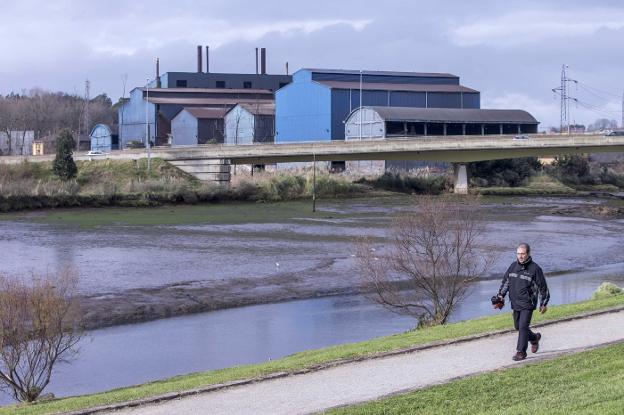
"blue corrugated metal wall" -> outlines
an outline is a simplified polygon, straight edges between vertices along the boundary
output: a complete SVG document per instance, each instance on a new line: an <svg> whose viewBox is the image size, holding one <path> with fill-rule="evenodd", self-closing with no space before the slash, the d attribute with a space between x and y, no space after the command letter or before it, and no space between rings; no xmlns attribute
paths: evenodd
<svg viewBox="0 0 624 415"><path fill-rule="evenodd" d="M275 142L305 141L318 140L322 141L331 139L331 123L332 119L331 102L331 91L328 87L312 82L299 81L295 78L294 82L276 91L276 131Z"/></svg>
<svg viewBox="0 0 624 415"><path fill-rule="evenodd" d="M395 91L390 93L390 106L403 107L415 107L422 108L426 107L426 93L422 92L415 92Z"/></svg>
<svg viewBox="0 0 624 415"><path fill-rule="evenodd" d="M461 94L459 93L433 92L429 92L427 95L427 107L432 108L461 108L462 105Z"/></svg>
<svg viewBox="0 0 624 415"><path fill-rule="evenodd" d="M480 107L480 94L478 93L463 93L463 104L462 108L466 108L479 109Z"/></svg>

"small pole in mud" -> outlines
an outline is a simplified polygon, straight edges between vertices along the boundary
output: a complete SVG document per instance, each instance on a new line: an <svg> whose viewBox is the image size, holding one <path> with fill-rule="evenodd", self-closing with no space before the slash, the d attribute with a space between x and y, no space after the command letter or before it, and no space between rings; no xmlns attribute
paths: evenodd
<svg viewBox="0 0 624 415"><path fill-rule="evenodd" d="M315 153L313 153L313 178L312 199L312 212L316 212L315 199L316 201L316 160Z"/></svg>

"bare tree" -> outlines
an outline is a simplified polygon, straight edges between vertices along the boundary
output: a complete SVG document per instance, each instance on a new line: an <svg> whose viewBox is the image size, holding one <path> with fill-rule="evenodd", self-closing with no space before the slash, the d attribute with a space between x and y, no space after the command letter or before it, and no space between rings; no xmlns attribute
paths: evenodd
<svg viewBox="0 0 624 415"><path fill-rule="evenodd" d="M445 324L452 313L469 292L470 283L489 268L491 261L478 254L477 244L483 231L483 222L479 220L478 199L468 198L464 203L454 202L448 197L435 197L427 196L419 198L418 210L404 213L397 217L389 230L391 245L381 253L375 251L370 240L361 240L357 245L357 263L364 282L370 289L369 298L396 313L417 317L419 326Z"/></svg>
<svg viewBox="0 0 624 415"><path fill-rule="evenodd" d="M75 296L77 281L77 275L68 269L55 276L34 277L32 282L28 283L4 276L0 276L0 388L9 391L17 401L33 402L49 383L53 368L57 362L66 361L76 352L76 346L81 338L80 317Z"/></svg>

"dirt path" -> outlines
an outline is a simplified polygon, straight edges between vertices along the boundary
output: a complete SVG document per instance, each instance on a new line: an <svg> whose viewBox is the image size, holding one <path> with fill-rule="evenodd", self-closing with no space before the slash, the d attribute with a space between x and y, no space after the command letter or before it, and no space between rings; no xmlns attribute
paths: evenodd
<svg viewBox="0 0 624 415"><path fill-rule="evenodd" d="M115 414L140 415L193 414L301 414L318 412L333 407L370 400L399 392L412 390L450 381L456 378L518 365L511 360L517 337L514 332L410 353L352 363L314 372L243 385L169 401L111 412ZM536 330L542 333L541 351L534 355L530 354L525 362L531 362L565 353L574 353L605 344L624 340L624 310L545 326Z"/></svg>

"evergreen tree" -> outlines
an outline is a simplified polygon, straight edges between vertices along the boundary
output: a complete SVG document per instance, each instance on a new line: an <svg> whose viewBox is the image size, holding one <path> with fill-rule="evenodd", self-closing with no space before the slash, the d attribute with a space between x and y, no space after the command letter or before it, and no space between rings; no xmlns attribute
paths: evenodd
<svg viewBox="0 0 624 415"><path fill-rule="evenodd" d="M57 139L56 146L56 156L53 163L53 168L54 174L64 181L75 177L77 173L77 168L72 156L74 145L74 140L72 134L68 129L64 129L60 133Z"/></svg>

